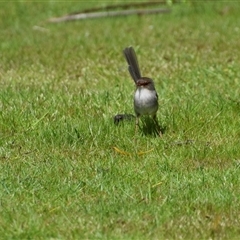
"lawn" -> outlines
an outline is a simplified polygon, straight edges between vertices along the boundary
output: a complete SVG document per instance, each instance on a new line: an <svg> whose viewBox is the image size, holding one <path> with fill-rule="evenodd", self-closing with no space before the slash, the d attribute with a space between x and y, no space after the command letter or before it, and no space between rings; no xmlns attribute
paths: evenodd
<svg viewBox="0 0 240 240"><path fill-rule="evenodd" d="M172 11L168 14L127 16L58 23L49 23L47 19L93 7L106 5L111 2L8 1L0 3L0 190L0 239L238 239L240 235L240 104L239 96L240 67L240 5L235 1L185 1L181 4L167 5ZM130 78L122 50L131 45L135 48L143 75L154 79L159 98L158 120L164 132L161 137L144 130L145 118L136 133L134 121L124 121L117 125L112 121L115 115L121 113L134 114L133 107L134 82Z"/></svg>

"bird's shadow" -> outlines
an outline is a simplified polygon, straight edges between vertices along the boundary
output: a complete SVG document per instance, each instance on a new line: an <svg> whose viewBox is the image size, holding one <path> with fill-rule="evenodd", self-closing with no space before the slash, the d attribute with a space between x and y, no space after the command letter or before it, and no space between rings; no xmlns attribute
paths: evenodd
<svg viewBox="0 0 240 240"><path fill-rule="evenodd" d="M137 127L138 131L142 131L140 132L144 135L158 136L162 136L165 132L166 130L166 126L160 125L158 121L149 116L142 116ZM130 114L116 114L113 119L115 125L119 125L121 122L130 121L132 121L131 122L136 120L136 118L134 115Z"/></svg>
<svg viewBox="0 0 240 240"><path fill-rule="evenodd" d="M166 126L161 125L158 121L154 120L152 117L146 116L140 120L141 123L139 127L144 135L158 136L162 136L165 132L166 130Z"/></svg>

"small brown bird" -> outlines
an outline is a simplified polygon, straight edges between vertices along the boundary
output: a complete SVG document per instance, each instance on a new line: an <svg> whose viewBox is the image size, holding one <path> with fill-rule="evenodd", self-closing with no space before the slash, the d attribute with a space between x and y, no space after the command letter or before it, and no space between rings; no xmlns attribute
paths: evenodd
<svg viewBox="0 0 240 240"><path fill-rule="evenodd" d="M139 123L139 117L142 115L150 115L152 116L155 123L157 123L157 119L156 114L158 110L158 95L155 88L154 83L152 79L147 77L142 77L141 74L138 62L135 51L134 51L133 47L128 47L123 50L123 52L125 57L128 64L128 69L131 76L134 81L136 86L136 90L134 96L134 109L136 116L136 127Z"/></svg>

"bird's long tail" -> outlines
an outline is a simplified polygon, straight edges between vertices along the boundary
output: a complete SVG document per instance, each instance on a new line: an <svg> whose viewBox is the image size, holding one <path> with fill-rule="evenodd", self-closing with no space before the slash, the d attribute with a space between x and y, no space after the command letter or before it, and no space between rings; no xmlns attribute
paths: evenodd
<svg viewBox="0 0 240 240"><path fill-rule="evenodd" d="M128 68L129 72L135 83L136 83L137 80L141 78L141 74L137 58L136 54L133 48L134 47L128 47L123 50L123 52L125 57L128 64Z"/></svg>

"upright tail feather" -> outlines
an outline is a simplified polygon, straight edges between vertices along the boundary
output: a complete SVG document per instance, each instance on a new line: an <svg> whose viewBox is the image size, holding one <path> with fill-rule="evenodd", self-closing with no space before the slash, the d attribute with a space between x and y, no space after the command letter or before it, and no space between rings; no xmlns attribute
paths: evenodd
<svg viewBox="0 0 240 240"><path fill-rule="evenodd" d="M134 47L128 47L123 50L123 52L125 57L128 64L128 68L129 72L135 83L136 83L137 80L141 78L141 74L137 58L136 54L133 48Z"/></svg>

